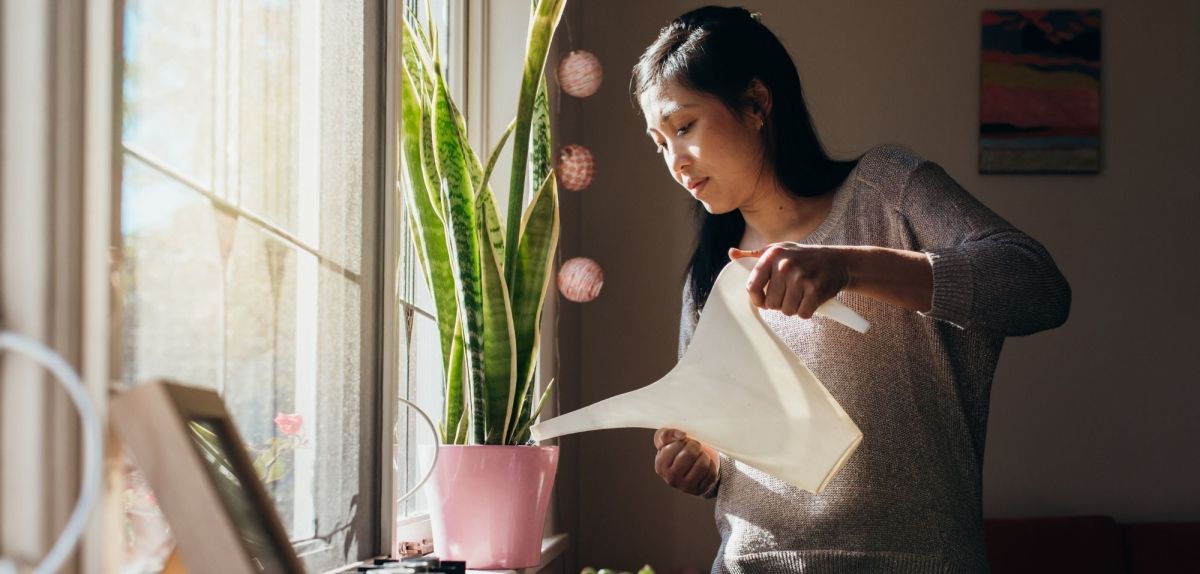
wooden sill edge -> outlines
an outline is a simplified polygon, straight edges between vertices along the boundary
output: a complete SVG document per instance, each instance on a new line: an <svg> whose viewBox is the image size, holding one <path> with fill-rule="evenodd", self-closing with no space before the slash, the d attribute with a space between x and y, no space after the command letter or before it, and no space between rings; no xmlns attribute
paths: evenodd
<svg viewBox="0 0 1200 574"><path fill-rule="evenodd" d="M535 574L547 566L561 555L567 547L568 537L567 533L559 533L543 538L541 550L541 560L538 566L530 568L501 570L488 570L468 569L467 574ZM367 563L370 561L361 561L328 571L324 574L335 574L353 572L359 566Z"/></svg>

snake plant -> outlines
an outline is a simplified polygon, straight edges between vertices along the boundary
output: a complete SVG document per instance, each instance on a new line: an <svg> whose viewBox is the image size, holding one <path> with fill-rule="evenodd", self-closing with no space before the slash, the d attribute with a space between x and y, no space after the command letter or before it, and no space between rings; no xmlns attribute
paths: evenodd
<svg viewBox="0 0 1200 574"><path fill-rule="evenodd" d="M567 0L535 0L530 24L516 116L494 148L485 167L469 143L462 113L449 95L433 30L404 22L400 74L400 149L403 180L396 183L424 276L434 299L445 375L445 409L438 429L443 444L524 445L529 439L529 426L535 421L550 391L549 384L532 410L534 369L540 338L540 321L559 234L558 191L550 160L550 127L544 72L549 46ZM506 228L502 228L489 179L500 152L509 138L514 140ZM533 195L527 207L523 209L527 186Z"/></svg>

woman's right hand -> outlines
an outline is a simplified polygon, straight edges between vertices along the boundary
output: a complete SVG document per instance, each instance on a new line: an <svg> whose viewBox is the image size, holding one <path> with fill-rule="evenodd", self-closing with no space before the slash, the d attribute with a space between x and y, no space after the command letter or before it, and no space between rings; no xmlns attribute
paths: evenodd
<svg viewBox="0 0 1200 574"><path fill-rule="evenodd" d="M669 428L661 428L656 431L653 441L657 452L655 458L655 471L667 484L688 494L699 495L708 490L718 480L720 460L716 450L688 436L683 431Z"/></svg>

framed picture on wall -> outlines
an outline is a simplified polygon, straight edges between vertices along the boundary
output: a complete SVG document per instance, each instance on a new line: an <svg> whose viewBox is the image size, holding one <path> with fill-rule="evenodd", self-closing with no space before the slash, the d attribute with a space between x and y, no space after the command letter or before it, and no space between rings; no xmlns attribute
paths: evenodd
<svg viewBox="0 0 1200 574"><path fill-rule="evenodd" d="M1101 168L1101 10L1004 10L982 12L979 172L984 174L1055 173L1079 174L1098 173Z"/></svg>

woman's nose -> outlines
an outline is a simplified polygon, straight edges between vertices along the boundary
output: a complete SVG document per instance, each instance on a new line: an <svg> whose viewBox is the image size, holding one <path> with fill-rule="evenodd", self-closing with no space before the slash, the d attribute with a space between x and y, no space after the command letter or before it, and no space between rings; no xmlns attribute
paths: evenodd
<svg viewBox="0 0 1200 574"><path fill-rule="evenodd" d="M684 168L690 166L692 159L690 154L683 150L679 150L679 152L674 151L670 152L669 165L673 174L680 175Z"/></svg>

